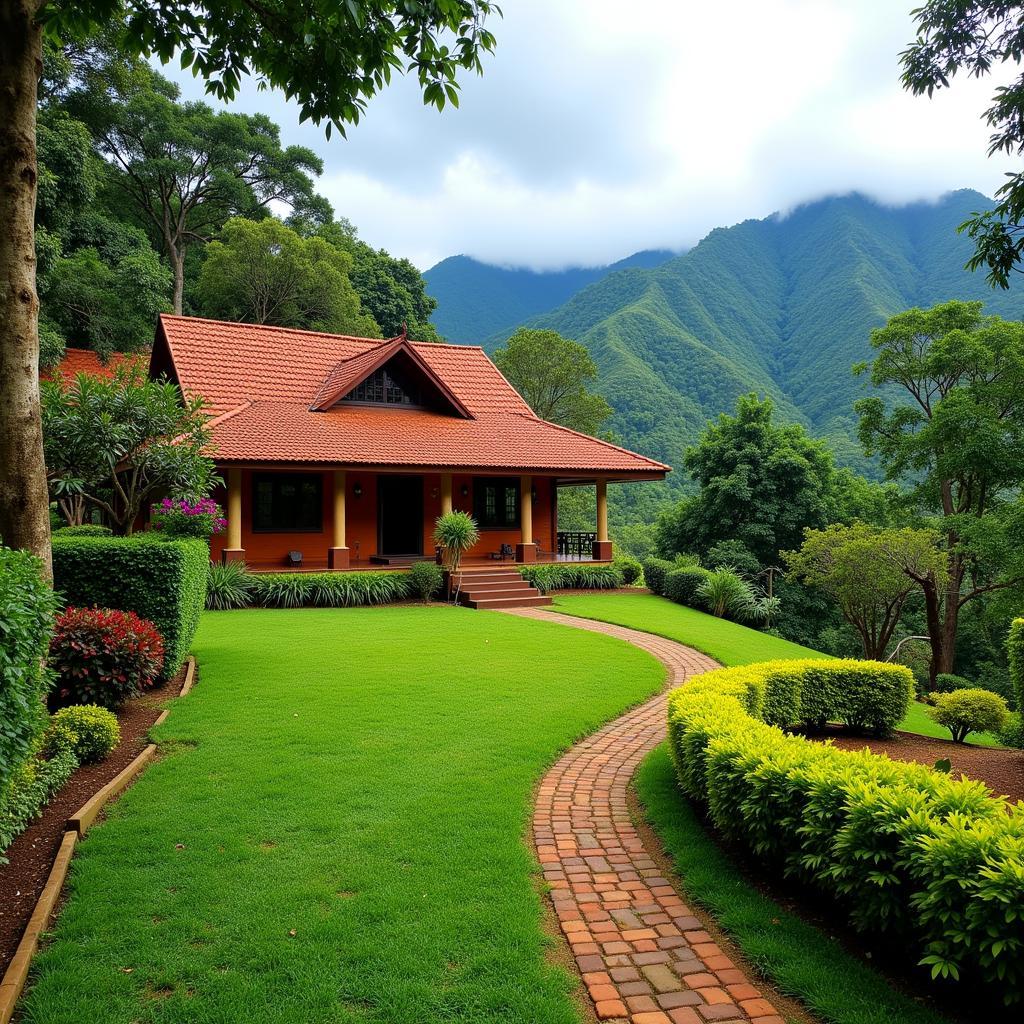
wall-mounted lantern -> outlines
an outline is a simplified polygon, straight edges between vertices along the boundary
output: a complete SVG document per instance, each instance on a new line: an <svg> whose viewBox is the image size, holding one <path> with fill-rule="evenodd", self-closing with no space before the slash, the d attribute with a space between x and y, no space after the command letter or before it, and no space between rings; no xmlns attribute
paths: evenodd
<svg viewBox="0 0 1024 1024"><path fill-rule="evenodd" d="M353 488L353 494L356 499L360 498L363 492L361 484L362 483L356 482Z"/></svg>

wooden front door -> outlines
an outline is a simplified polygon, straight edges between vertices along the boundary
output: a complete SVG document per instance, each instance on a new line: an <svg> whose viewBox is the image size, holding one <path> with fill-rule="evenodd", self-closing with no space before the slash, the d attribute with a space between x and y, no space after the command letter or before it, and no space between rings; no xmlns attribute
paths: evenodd
<svg viewBox="0 0 1024 1024"><path fill-rule="evenodd" d="M386 556L407 555L423 555L423 480L422 476L383 475L378 478L378 507L379 553Z"/></svg>

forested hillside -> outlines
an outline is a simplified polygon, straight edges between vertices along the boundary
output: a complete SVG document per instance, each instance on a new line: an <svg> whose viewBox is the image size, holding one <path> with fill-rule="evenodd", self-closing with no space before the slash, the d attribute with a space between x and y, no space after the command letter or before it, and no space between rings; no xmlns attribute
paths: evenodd
<svg viewBox="0 0 1024 1024"><path fill-rule="evenodd" d="M734 409L738 397L752 389L773 396L781 418L803 423L833 444L841 462L869 471L855 438L852 402L863 393L863 382L851 373L852 364L869 357L869 332L897 311L953 298L984 300L987 311L1012 319L1024 319L1024 292L991 290L982 275L962 270L973 247L955 229L973 210L987 208L990 201L976 192L959 191L936 203L888 208L857 194L808 204L785 217L775 216L713 231L696 248L654 269L624 269L582 290L562 306L531 321L586 344L600 368L599 388L615 410L609 426L627 445L676 466L710 417ZM675 473L670 488L686 487L685 473ZM491 348L505 340L501 333L488 340ZM638 497L655 489L637 488Z"/></svg>
<svg viewBox="0 0 1024 1024"><path fill-rule="evenodd" d="M424 273L428 294L439 303L431 321L448 340L466 344L477 344L502 331L510 332L527 319L556 308L583 288L605 277L612 272L630 267L656 267L674 256L669 250L644 250L609 266L546 272L493 266L463 255L448 257Z"/></svg>

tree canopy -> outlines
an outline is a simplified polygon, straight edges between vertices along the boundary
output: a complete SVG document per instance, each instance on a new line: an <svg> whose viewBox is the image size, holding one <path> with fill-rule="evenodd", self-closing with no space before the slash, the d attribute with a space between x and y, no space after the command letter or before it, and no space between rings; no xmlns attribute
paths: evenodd
<svg viewBox="0 0 1024 1024"><path fill-rule="evenodd" d="M955 662L958 619L963 606L982 595L1024 585L1024 500L1020 494L1024 481L1024 324L983 315L981 303L951 302L898 314L870 335L876 358L857 370L869 374L872 385L898 395L892 401L875 395L857 402L859 436L868 454L878 456L888 478L902 482L907 509L941 532L949 561L947 583L941 587L922 577L935 672L952 672Z"/></svg>
<svg viewBox="0 0 1024 1024"><path fill-rule="evenodd" d="M958 73L980 78L1009 63L1019 66L1024 48L1024 4L1010 0L928 0L912 13L919 29L917 37L901 55L904 86L915 94L931 95L938 89L947 87ZM967 264L970 269L987 268L990 283L1008 289L1011 271L1019 270L1024 253L1024 172L1016 172L996 191L998 202L993 210L977 212L960 227L976 242L975 252ZM989 154L1005 153L1020 156L1024 151L1024 71L1008 85L996 88L993 103L983 115L991 130Z"/></svg>
<svg viewBox="0 0 1024 1024"><path fill-rule="evenodd" d="M840 517L838 476L830 449L824 442L812 439L800 425L778 426L774 421L774 403L752 393L739 399L735 416L722 413L716 422L709 424L698 443L686 450L685 466L699 487L698 493L681 501L663 516L658 527L658 546L665 555L681 552L703 554L720 541L740 541L763 565L772 563L780 550L799 546L804 528L822 527Z"/></svg>
<svg viewBox="0 0 1024 1024"><path fill-rule="evenodd" d="M611 413L611 408L602 396L591 393L587 386L597 379L597 367L585 346L563 337L555 331L520 328L494 354L494 362L539 417L594 436Z"/></svg>
<svg viewBox="0 0 1024 1024"><path fill-rule="evenodd" d="M197 288L202 307L209 315L224 319L378 338L381 331L371 316L361 311L360 298L349 279L352 257L318 236L305 238L273 217L259 222L235 218L226 223L218 239L208 244Z"/></svg>

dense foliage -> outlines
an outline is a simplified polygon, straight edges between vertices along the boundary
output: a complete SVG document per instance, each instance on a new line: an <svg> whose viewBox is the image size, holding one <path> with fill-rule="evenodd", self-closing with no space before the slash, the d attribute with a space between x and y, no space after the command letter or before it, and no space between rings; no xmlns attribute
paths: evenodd
<svg viewBox="0 0 1024 1024"><path fill-rule="evenodd" d="M177 385L163 379L150 380L139 365L121 366L110 380L81 374L69 385L59 380L42 381L42 408L47 474L51 494L70 524L81 524L92 510L100 510L119 533L131 533L148 500L162 491L199 498L211 491L215 480L213 460L206 454L210 436L202 398L184 398Z"/></svg>
<svg viewBox="0 0 1024 1024"><path fill-rule="evenodd" d="M46 756L51 758L69 750L80 764L94 763L105 759L120 742L120 726L116 715L108 709L95 704L67 706L57 711L51 718L44 735L43 751Z"/></svg>
<svg viewBox="0 0 1024 1024"><path fill-rule="evenodd" d="M563 337L554 331L520 328L493 354L494 362L539 418L595 436L612 411L603 396L591 393L590 388L597 377L597 366L584 346Z"/></svg>
<svg viewBox="0 0 1024 1024"><path fill-rule="evenodd" d="M50 694L51 707L64 707L69 705L92 704L107 708L118 708L128 699L155 685L164 667L163 639L152 623L134 613L111 609L70 607L58 617L50 643L48 663L57 678Z"/></svg>
<svg viewBox="0 0 1024 1024"><path fill-rule="evenodd" d="M169 497L151 507L150 524L154 530L159 530L164 537L177 538L196 538L207 539L223 531L227 525L220 506L210 498L203 498L193 501L186 499L173 499Z"/></svg>
<svg viewBox="0 0 1024 1024"><path fill-rule="evenodd" d="M442 568L434 562L423 561L413 563L409 570L409 579L410 591L414 592L424 601L428 601L440 595L444 585L444 576Z"/></svg>
<svg viewBox="0 0 1024 1024"><path fill-rule="evenodd" d="M244 562L236 561L210 562L208 569L208 577L206 595L206 608L213 610L227 610L246 607L250 604L250 583L251 577Z"/></svg>
<svg viewBox="0 0 1024 1024"><path fill-rule="evenodd" d="M64 750L47 761L32 756L17 767L12 777L0 785L0 864L7 863L3 854L18 835L41 813L52 797L80 765L72 751Z"/></svg>
<svg viewBox="0 0 1024 1024"><path fill-rule="evenodd" d="M773 668L756 665L707 673L669 696L669 740L681 789L704 807L721 834L752 851L759 863L836 900L858 930L893 936L912 950L933 975L986 985L993 1001L1020 1002L1024 995L1024 968L1018 954L1024 939L1024 922L1018 912L1024 868L1024 808L990 796L984 783L953 778L916 763L895 762L864 752L848 752L786 734L764 720L775 685ZM857 662L869 673L894 667ZM908 673L903 680L905 702L911 685ZM869 697L874 688L867 679L862 692Z"/></svg>
<svg viewBox="0 0 1024 1024"><path fill-rule="evenodd" d="M188 653L205 603L209 556L208 544L195 539L163 540L150 532L128 538L54 537L53 554L55 586L66 604L85 607L93 605L133 612L154 624L164 641L164 676L169 678L179 669Z"/></svg>
<svg viewBox="0 0 1024 1024"><path fill-rule="evenodd" d="M624 575L622 569L614 564L566 563L535 565L518 565L520 575L543 593L554 590L577 589L615 589L624 586Z"/></svg>
<svg viewBox="0 0 1024 1024"><path fill-rule="evenodd" d="M8 550L0 545L0 793L32 751L34 741L43 725L43 699L52 679L43 666L53 625L55 600L52 590L42 579L40 561L26 552Z"/></svg>
<svg viewBox="0 0 1024 1024"><path fill-rule="evenodd" d="M949 729L954 742L963 743L970 732L1000 732L1005 726L1009 717L1009 711L1005 701L1001 696L982 688L965 688L934 694L934 706L928 709L933 720Z"/></svg>
<svg viewBox="0 0 1024 1024"><path fill-rule="evenodd" d="M254 605L277 608L320 607L347 607L384 604L402 600L412 596L410 573L402 571L360 571L350 572L251 574L249 581L250 602Z"/></svg>

